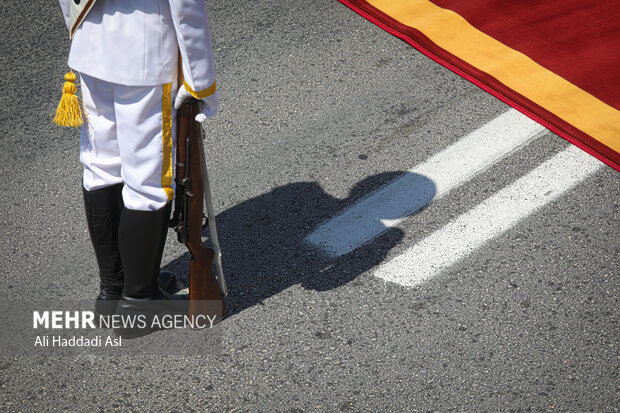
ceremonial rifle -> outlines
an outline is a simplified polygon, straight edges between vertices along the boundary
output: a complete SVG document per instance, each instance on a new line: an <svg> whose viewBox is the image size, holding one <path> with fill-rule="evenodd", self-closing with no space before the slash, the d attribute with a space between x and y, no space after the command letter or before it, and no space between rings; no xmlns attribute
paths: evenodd
<svg viewBox="0 0 620 413"><path fill-rule="evenodd" d="M222 298L227 292L221 261L221 251L218 240L213 207L205 160L202 126L194 119L199 112L199 102L194 99L183 103L177 114L177 137L175 209L171 223L177 234L179 242L185 244L191 255L189 285L189 316L207 315L211 317L215 315L217 321L225 316L226 310ZM207 226L210 231L211 241L215 251L205 245L202 240L202 232ZM203 225L204 213L204 204L206 204L207 214L206 221ZM217 275L212 271L215 262Z"/></svg>

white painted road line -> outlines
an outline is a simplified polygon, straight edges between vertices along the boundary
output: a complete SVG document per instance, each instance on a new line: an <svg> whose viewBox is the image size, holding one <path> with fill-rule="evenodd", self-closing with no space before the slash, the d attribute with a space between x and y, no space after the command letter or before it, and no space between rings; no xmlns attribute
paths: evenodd
<svg viewBox="0 0 620 413"><path fill-rule="evenodd" d="M376 268L373 275L386 280L408 286L416 286L432 278L479 248L489 240L507 231L521 220L560 196L597 171L603 164L574 145L553 157L529 173L421 241L400 255Z"/></svg>
<svg viewBox="0 0 620 413"><path fill-rule="evenodd" d="M323 249L328 256L336 257L350 252L384 232L404 219L445 194L522 146L546 129L513 109L506 112L414 168L401 177L371 193L333 218L327 221L306 237L306 242Z"/></svg>

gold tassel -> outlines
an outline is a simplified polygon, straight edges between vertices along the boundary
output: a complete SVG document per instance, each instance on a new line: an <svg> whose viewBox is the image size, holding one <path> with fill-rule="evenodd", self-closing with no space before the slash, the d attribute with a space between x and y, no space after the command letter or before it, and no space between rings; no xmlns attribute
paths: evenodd
<svg viewBox="0 0 620 413"><path fill-rule="evenodd" d="M63 94L57 108L55 116L53 120L58 126L73 127L80 127L83 123L83 119L81 106L79 98L76 94L77 92L77 87L75 83L76 79L76 75L71 71L64 75L65 82L63 88Z"/></svg>

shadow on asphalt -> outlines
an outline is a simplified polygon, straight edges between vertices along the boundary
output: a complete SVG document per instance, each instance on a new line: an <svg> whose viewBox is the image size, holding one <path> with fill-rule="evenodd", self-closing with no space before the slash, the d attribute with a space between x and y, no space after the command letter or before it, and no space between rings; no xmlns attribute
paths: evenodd
<svg viewBox="0 0 620 413"><path fill-rule="evenodd" d="M372 176L356 184L346 199L337 199L324 192L318 183L312 182L297 182L278 187L269 192L232 207L217 216L218 231L223 252L223 264L229 293L224 302L230 316L253 306L295 284L299 284L305 288L324 291L338 287L351 281L361 274L382 262L390 249L399 243L403 236L403 231L397 228L391 228L373 240L350 253L336 258L326 257L324 253L304 240L319 224L335 215L372 191L410 172L389 172ZM189 253L185 253L164 267L174 272L182 283L187 283L189 268ZM431 201L436 191L433 181L423 177L423 182L428 185L425 191ZM376 216L377 219L394 217ZM208 229L202 234L208 237Z"/></svg>

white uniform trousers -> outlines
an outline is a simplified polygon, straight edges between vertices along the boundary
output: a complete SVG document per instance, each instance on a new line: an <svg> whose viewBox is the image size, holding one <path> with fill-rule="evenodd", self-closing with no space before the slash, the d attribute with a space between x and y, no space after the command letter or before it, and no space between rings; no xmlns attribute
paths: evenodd
<svg viewBox="0 0 620 413"><path fill-rule="evenodd" d="M174 198L173 166L176 123L176 112L173 108L173 93L177 87L176 83L154 86L125 86L104 81L81 73L81 86L85 115L85 122L81 129L80 144L80 159L84 166L83 181L84 188L90 191L117 184L124 183L122 194L125 207L135 210L159 210Z"/></svg>

